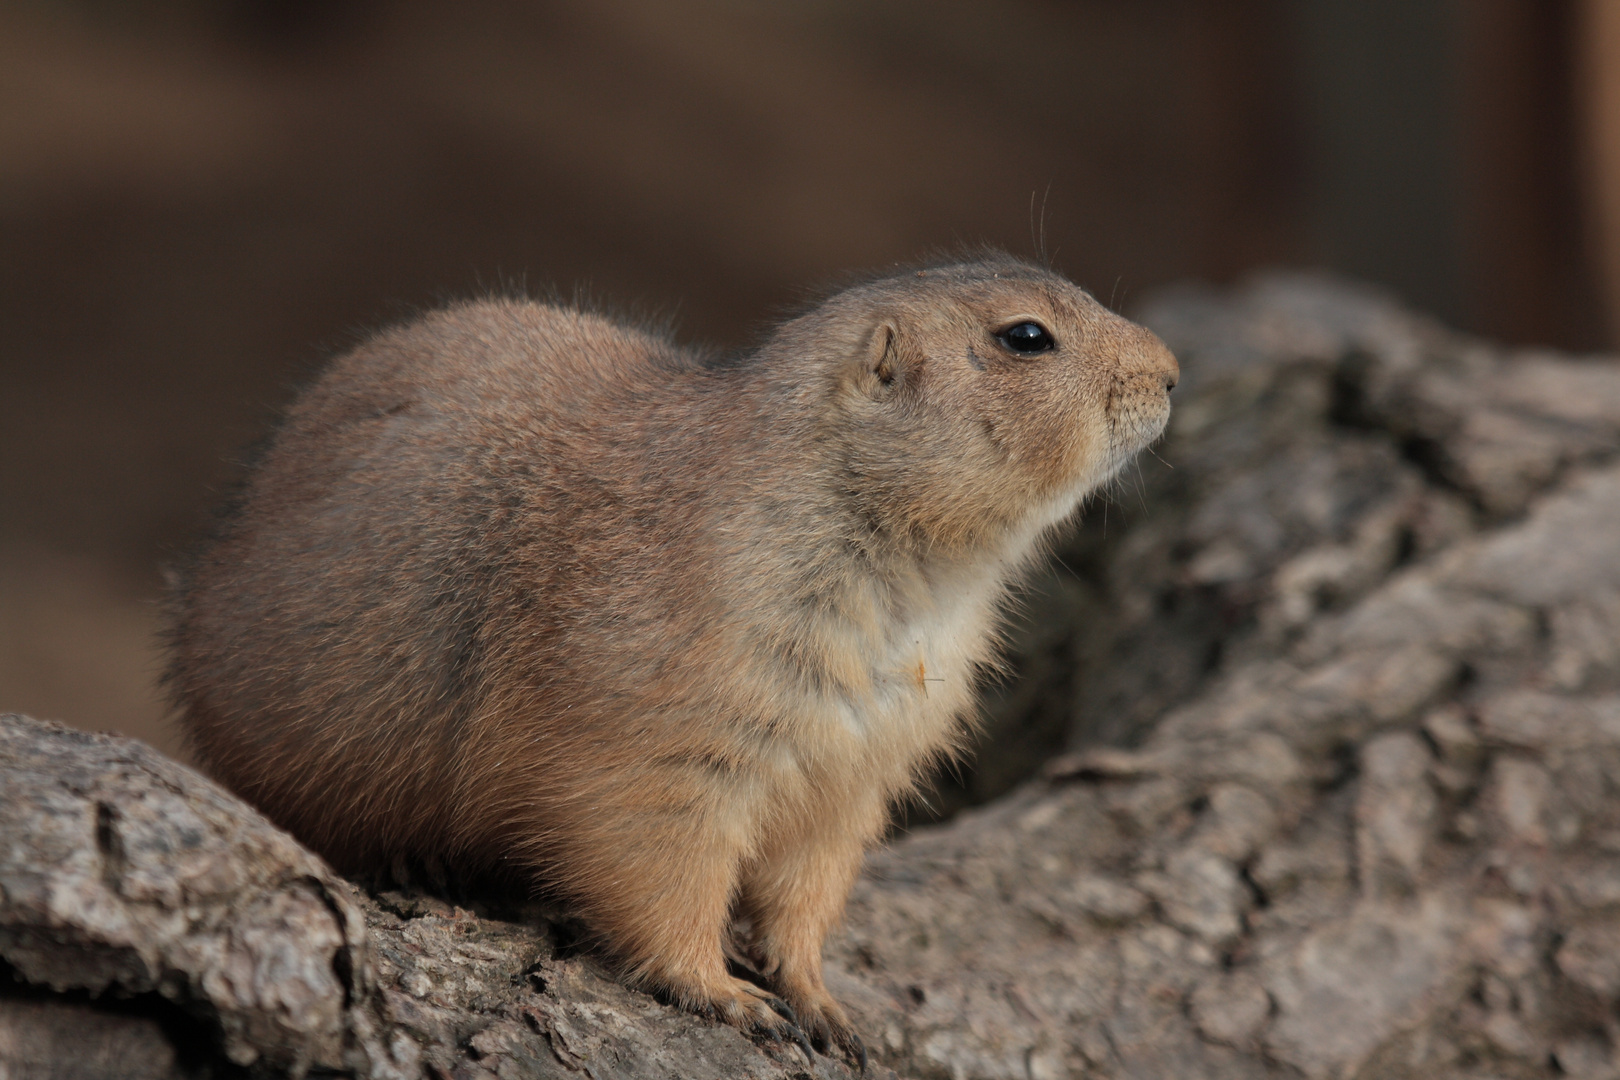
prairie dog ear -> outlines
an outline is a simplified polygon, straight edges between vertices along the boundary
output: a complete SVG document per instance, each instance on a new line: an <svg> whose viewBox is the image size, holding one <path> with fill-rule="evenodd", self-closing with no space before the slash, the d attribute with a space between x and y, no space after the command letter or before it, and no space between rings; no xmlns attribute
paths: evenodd
<svg viewBox="0 0 1620 1080"><path fill-rule="evenodd" d="M887 397L903 386L909 373L900 331L894 321L885 319L873 328L862 355L855 382L863 394L878 399Z"/></svg>

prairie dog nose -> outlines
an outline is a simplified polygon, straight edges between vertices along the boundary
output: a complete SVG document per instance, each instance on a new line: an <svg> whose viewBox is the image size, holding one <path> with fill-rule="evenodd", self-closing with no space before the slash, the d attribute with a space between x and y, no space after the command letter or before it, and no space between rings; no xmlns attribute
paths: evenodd
<svg viewBox="0 0 1620 1080"><path fill-rule="evenodd" d="M1134 324L1126 323L1128 336L1120 352L1120 374L1161 380L1167 394L1179 381L1179 364L1170 349L1153 332Z"/></svg>
<svg viewBox="0 0 1620 1080"><path fill-rule="evenodd" d="M1179 365L1174 355L1160 339L1149 331L1143 329L1141 333L1146 340L1143 347L1149 358L1149 370L1156 372L1163 380L1166 393L1174 389L1179 380Z"/></svg>

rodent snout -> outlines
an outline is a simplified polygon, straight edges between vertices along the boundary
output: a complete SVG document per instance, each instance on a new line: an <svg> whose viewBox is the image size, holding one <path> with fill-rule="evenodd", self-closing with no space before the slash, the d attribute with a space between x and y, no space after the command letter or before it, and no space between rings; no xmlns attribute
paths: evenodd
<svg viewBox="0 0 1620 1080"><path fill-rule="evenodd" d="M1167 394L1178 384L1180 373L1179 364L1175 356L1159 337L1145 328L1126 323L1128 336L1119 356L1121 374L1134 379L1145 391L1148 386L1159 387Z"/></svg>
<svg viewBox="0 0 1620 1080"><path fill-rule="evenodd" d="M1166 394L1173 390L1179 381L1179 364L1174 355L1155 335L1151 341L1154 346L1154 358L1163 382L1164 390Z"/></svg>

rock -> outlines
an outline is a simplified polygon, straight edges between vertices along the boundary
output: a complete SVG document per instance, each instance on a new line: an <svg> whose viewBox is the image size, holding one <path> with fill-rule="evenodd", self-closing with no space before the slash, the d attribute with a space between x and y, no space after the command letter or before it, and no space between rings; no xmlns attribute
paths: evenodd
<svg viewBox="0 0 1620 1080"><path fill-rule="evenodd" d="M6 1077L52 1077L70 1074L79 1080L180 1080L185 1077L171 1034L160 1021L150 1016L128 1015L86 1003L46 1000L32 1001L0 998L0 1064Z"/></svg>
<svg viewBox="0 0 1620 1080"><path fill-rule="evenodd" d="M1149 899L1139 890L1096 874L1084 873L1075 882L1071 894L1075 904L1093 918L1106 923L1127 922L1143 914L1149 905Z"/></svg>
<svg viewBox="0 0 1620 1080"><path fill-rule="evenodd" d="M1552 1076L1558 1049L1575 1069L1602 1069L1605 1019L1587 1003L1608 985L1596 928L1620 913L1620 791L1607 646L1596 627L1620 553L1608 516L1620 509L1614 469L1620 413L1585 404L1560 413L1513 370L1517 359L1453 340L1386 305L1285 282L1187 315L1169 305L1173 333L1215 368L1189 377L1195 407L1180 414L1164 452L1178 477L1148 479L1149 509L1107 546L1065 554L1127 627L1171 613L1173 649L1205 650L1196 678L1174 659L1154 701L1159 720L1124 736L1130 749L1085 743L1104 734L1080 718L1076 746L1019 798L1017 815L1042 820L1040 848L996 842L998 811L912 835L880 858L850 912L860 940L898 940L950 923L924 950L838 951L854 975L897 996L916 970L938 976L956 956L963 981L984 991L1013 978L1054 1017L1066 1014L1070 1052L1099 1076L1274 1077L1281 1068L1321 1077ZM1075 879L1041 869L1047 859L1098 878L1128 867L1155 905L1084 921L1003 924L988 914L969 932L977 882L996 881L1002 895L1072 894ZM1289 423L1308 450L1289 462L1353 460L1409 478L1379 480L1314 464L1299 475L1373 494L1361 501L1337 494L1263 520L1278 481L1241 476L1262 453L1289 454ZM1157 672L1162 641L1128 631L1084 663ZM971 1024L923 1068L976 1076ZM1620 368L1540 357L1561 379L1620 388ZM1034 1026L997 1028L994 1045L1044 1046ZM1567 530L1584 530L1546 565L1529 566ZM1392 558L1374 541L1393 519L1403 535ZM1424 515L1453 513L1458 490L1469 509L1439 529ZM1300 311L1344 308L1305 331ZM1110 992L1066 990L1076 971ZM1467 411L1489 405L1501 422L1470 424ZM1179 621L1182 612L1214 610L1224 622ZM1177 456L1194 446L1229 472ZM1386 458L1358 441L1383 438L1395 452ZM1490 387L1514 388L1500 403L1481 402ZM1270 430L1262 401L1290 420ZM1339 532L1333 507L1356 506ZM909 1046L912 1019L894 1023ZM926 894L928 915L906 915Z"/></svg>
<svg viewBox="0 0 1620 1080"><path fill-rule="evenodd" d="M1581 923L1571 930L1556 954L1556 963L1561 973L1575 983L1611 1002L1620 999L1620 922Z"/></svg>
<svg viewBox="0 0 1620 1080"><path fill-rule="evenodd" d="M1530 608L1547 607L1579 600L1594 594L1605 595L1620 587L1620 558L1616 557L1615 537L1620 535L1620 470L1610 468L1578 474L1567 487L1547 499L1527 521L1469 548L1447 568L1447 582Z"/></svg>
<svg viewBox="0 0 1620 1080"><path fill-rule="evenodd" d="M1488 794L1487 805L1493 810L1508 838L1514 841L1539 847L1572 839L1579 823L1573 819L1555 812L1558 801L1551 776L1547 769L1533 761L1503 755L1494 761L1487 788Z"/></svg>
<svg viewBox="0 0 1620 1080"><path fill-rule="evenodd" d="M1559 1067L1565 1074L1585 1080L1613 1080L1620 1075L1620 1062L1609 1040L1599 1035L1585 1035L1570 1038L1560 1042L1554 1049L1554 1057Z"/></svg>
<svg viewBox="0 0 1620 1080"><path fill-rule="evenodd" d="M1194 990L1189 1003L1192 1018L1200 1033L1208 1039L1242 1049L1253 1049L1264 1026L1269 1020L1272 1007L1271 998L1259 980L1250 972L1233 972L1206 979Z"/></svg>
<svg viewBox="0 0 1620 1080"><path fill-rule="evenodd" d="M872 1076L1442 1080L1614 1075L1620 922L1620 364L1508 352L1454 336L1379 296L1319 279L1273 276L1226 293L1183 289L1143 313L1182 356L1185 378L1160 467L1145 461L1139 495L1063 546L1013 636L1022 681L993 692L984 766L956 791L955 817L908 828L872 857L827 952L827 980L873 1051ZM0 1067L65 1052L53 1033L81 1024L80 1061L152 1046L150 1076L173 1074L161 1050L182 1031L203 1039L219 1067L251 1059L261 1073L333 1070L360 1076L850 1076L843 1062L751 1040L622 987L559 911L508 899L358 892L218 787L133 743L10 719L0 725L0 957L19 983L0 992Z"/></svg>
<svg viewBox="0 0 1620 1080"><path fill-rule="evenodd" d="M210 1016L221 1055L234 1064L300 1074L312 1068L341 1069L375 1077L414 1076L420 1068L412 1046L393 1047L381 1033L386 1024L368 953L364 920L351 888L315 857L216 785L136 742L0 715L0 957L16 976L37 989L139 999ZM85 1043L85 1055L102 1053L100 1046Z"/></svg>
<svg viewBox="0 0 1620 1080"><path fill-rule="evenodd" d="M1279 825L1279 816L1271 801L1250 787L1233 783L1220 783L1208 793L1208 811L1199 824L1195 840L1198 846L1235 864L1244 863L1274 835Z"/></svg>
<svg viewBox="0 0 1620 1080"><path fill-rule="evenodd" d="M1600 682L1612 685L1620 680L1620 589L1598 589L1552 610L1549 621L1552 638L1551 682L1563 691L1575 691Z"/></svg>
<svg viewBox="0 0 1620 1080"><path fill-rule="evenodd" d="M1501 693L1482 703L1478 711L1480 735L1501 744L1541 752L1556 749L1595 750L1604 746L1620 746L1620 695L1592 697L1550 693L1529 686Z"/></svg>
<svg viewBox="0 0 1620 1080"><path fill-rule="evenodd" d="M1454 949L1461 926L1460 914L1443 898L1431 895L1409 906L1365 905L1343 919L1317 928L1269 966L1264 981L1277 1007L1277 1016L1266 1039L1269 1051L1311 1077L1352 1076L1363 1062L1401 1030L1422 1025L1462 974L1463 956Z"/></svg>
<svg viewBox="0 0 1620 1080"><path fill-rule="evenodd" d="M163 1063L215 1054L221 1066L250 1066L257 1074L298 1076L321 1070L374 1078L467 1075L636 1077L658 1076L784 1078L804 1070L798 1048L758 1048L735 1029L707 1023L622 987L597 965L557 956L550 922L532 906L514 922L410 894L361 895L301 846L211 781L129 739L94 735L14 716L0 718L0 961L24 986L0 989L0 1075L28 1075L34 1061L49 1060L54 1074L134 1076L134 1059L154 1077L191 1075ZM817 1076L849 1076L840 1063L818 1057Z"/></svg>
<svg viewBox="0 0 1620 1080"><path fill-rule="evenodd" d="M1355 812L1358 871L1363 891L1367 896L1410 895L1417 889L1439 804L1428 778L1434 759L1419 737L1406 732L1394 732L1374 738L1361 749L1361 778Z"/></svg>
<svg viewBox="0 0 1620 1080"><path fill-rule="evenodd" d="M1205 848L1192 846L1171 853L1162 872L1143 875L1138 884L1155 898L1169 923L1212 944L1220 944L1236 938L1243 929L1243 916L1249 897L1237 871L1230 861Z"/></svg>

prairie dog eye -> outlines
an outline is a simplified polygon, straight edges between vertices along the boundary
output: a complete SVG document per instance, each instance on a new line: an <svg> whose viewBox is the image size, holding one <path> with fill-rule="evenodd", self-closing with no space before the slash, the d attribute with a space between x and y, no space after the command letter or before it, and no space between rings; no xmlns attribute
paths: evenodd
<svg viewBox="0 0 1620 1080"><path fill-rule="evenodd" d="M1014 325L995 335L1002 344L1014 352L1024 355L1033 355L1047 351L1054 347L1055 343L1050 333L1041 325L1032 321L1026 321Z"/></svg>

